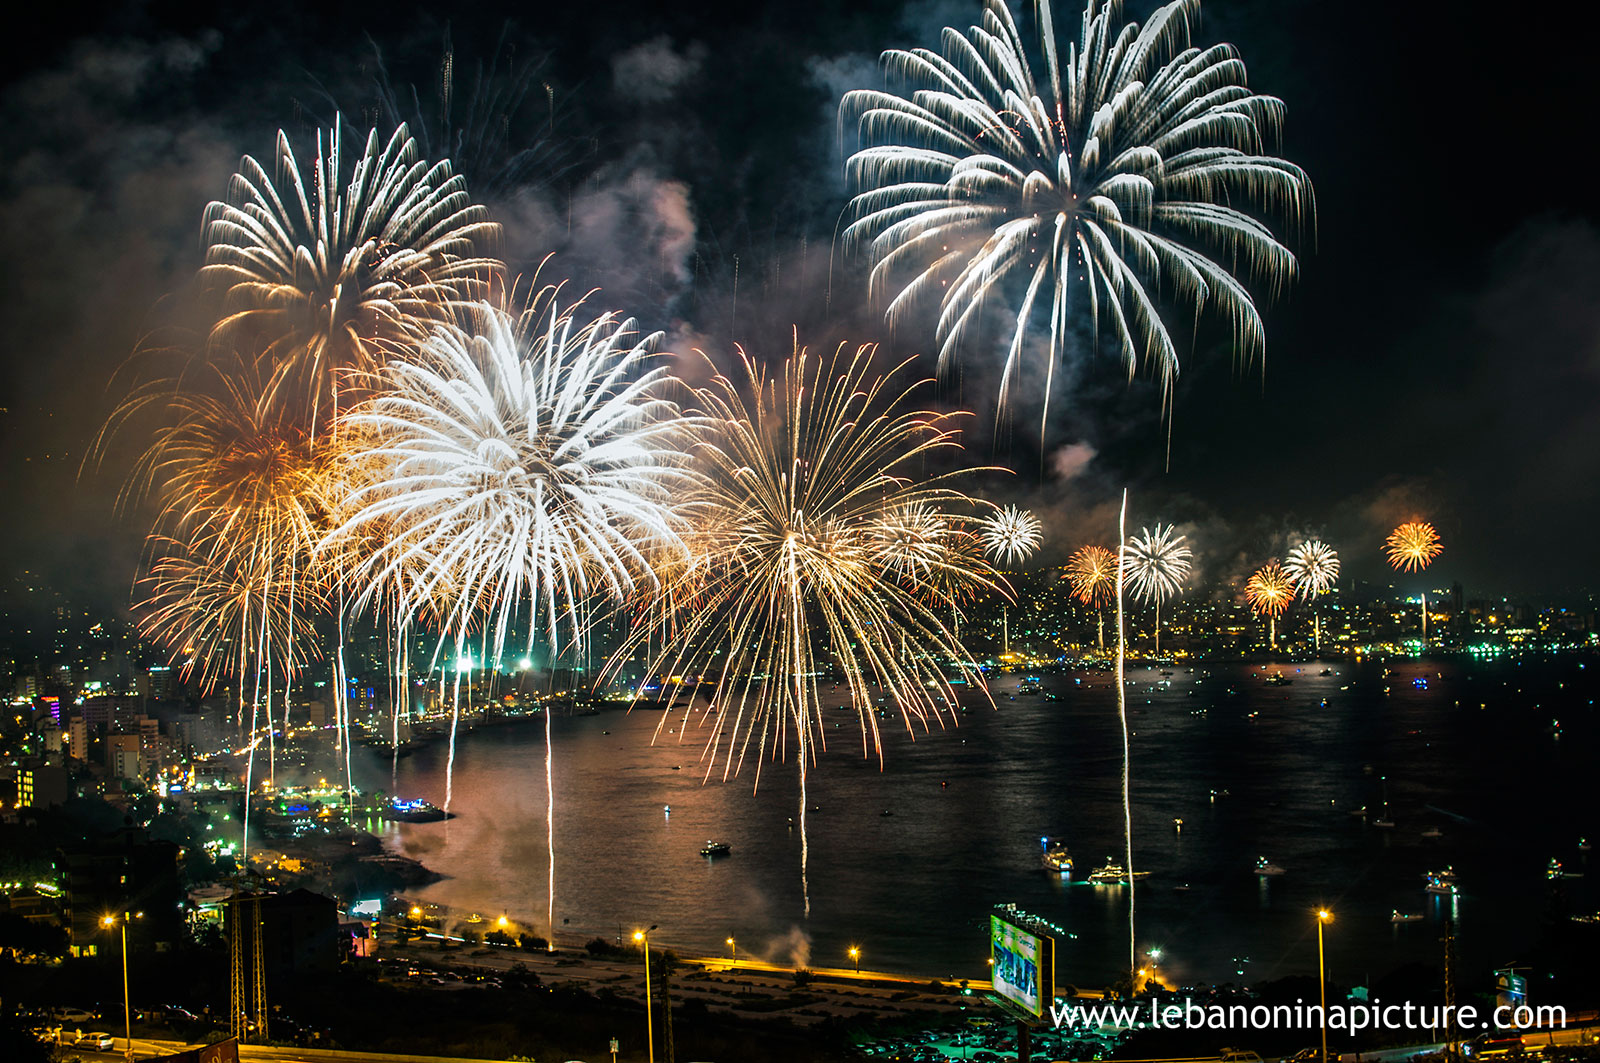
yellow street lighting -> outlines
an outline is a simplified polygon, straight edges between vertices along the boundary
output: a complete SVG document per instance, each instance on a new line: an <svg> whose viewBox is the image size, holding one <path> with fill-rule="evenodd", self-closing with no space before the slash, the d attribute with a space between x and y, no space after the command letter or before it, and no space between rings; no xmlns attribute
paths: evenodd
<svg viewBox="0 0 1600 1063"><path fill-rule="evenodd" d="M644 954L646 981L647 1035L647 1053L648 1063L653 1063L654 1058L653 1051L654 1044L653 1033L653 1007L650 971L650 958L648 934L658 928L656 924L652 924L648 929L634 932L633 941L642 943Z"/></svg>
<svg viewBox="0 0 1600 1063"><path fill-rule="evenodd" d="M129 918L142 918L142 912L131 914L125 912L120 919L116 915L108 913L101 919L101 925L106 928L120 927L122 967L124 995L125 1039L124 1058L130 1063L134 1059L131 1038L131 1015L126 931Z"/></svg>
<svg viewBox="0 0 1600 1063"><path fill-rule="evenodd" d="M736 964L736 939L731 936L726 939L726 943L730 950L730 965Z"/></svg>
<svg viewBox="0 0 1600 1063"><path fill-rule="evenodd" d="M852 945L848 950L848 955L854 963L856 973L859 973L860 967L860 949L856 946Z"/></svg>
<svg viewBox="0 0 1600 1063"><path fill-rule="evenodd" d="M1333 914L1328 909L1321 909L1316 913L1317 919L1319 963L1319 984L1321 1007L1321 1063L1328 1063L1327 1032L1326 982L1325 970L1323 931L1325 925L1333 920Z"/></svg>

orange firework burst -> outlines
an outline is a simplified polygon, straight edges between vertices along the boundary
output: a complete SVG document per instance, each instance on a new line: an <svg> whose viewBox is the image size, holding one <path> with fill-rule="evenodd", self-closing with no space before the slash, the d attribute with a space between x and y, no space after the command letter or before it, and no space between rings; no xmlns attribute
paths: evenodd
<svg viewBox="0 0 1600 1063"><path fill-rule="evenodd" d="M1284 571L1278 561L1274 560L1267 563L1250 577L1245 588L1246 600L1257 614L1275 618L1283 613L1294 596L1296 581Z"/></svg>
<svg viewBox="0 0 1600 1063"><path fill-rule="evenodd" d="M1071 584L1074 596L1084 604L1098 608L1108 604L1116 588L1117 572L1117 558L1114 552L1101 546L1092 545L1081 548L1072 554L1067 563L1065 577Z"/></svg>
<svg viewBox="0 0 1600 1063"><path fill-rule="evenodd" d="M1409 572L1421 571L1443 551L1438 533L1429 522L1411 521L1398 526L1386 539L1385 550L1392 566L1398 570Z"/></svg>

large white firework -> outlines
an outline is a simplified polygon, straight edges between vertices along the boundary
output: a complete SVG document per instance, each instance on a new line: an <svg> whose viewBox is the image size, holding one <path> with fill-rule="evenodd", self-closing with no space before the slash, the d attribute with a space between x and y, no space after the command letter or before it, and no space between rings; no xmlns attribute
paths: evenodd
<svg viewBox="0 0 1600 1063"><path fill-rule="evenodd" d="M581 652L595 603L621 600L657 580L652 562L682 548L673 498L688 476L675 441L684 424L676 404L664 395L665 367L646 368L659 335L639 336L631 322L607 313L583 323L559 303L559 289L545 288L519 317L483 302L470 309L463 323L437 327L417 355L392 361L380 372L372 400L350 412L344 423L361 443L350 456L367 478L352 499L353 514L335 535L359 534L370 525L382 531L383 543L359 573L367 594L405 593L404 616L428 609L437 615L459 661L469 631L482 629L486 659L500 659L511 626L526 615L528 642L544 637L552 654ZM547 831L550 854L549 916L554 927L553 786L546 712Z"/></svg>
<svg viewBox="0 0 1600 1063"><path fill-rule="evenodd" d="M1000 563L1014 565L1026 560L1039 548L1043 540L1043 524L1037 516L1014 505L1008 505L984 522L982 535L986 551Z"/></svg>
<svg viewBox="0 0 1600 1063"><path fill-rule="evenodd" d="M1340 569L1340 563L1336 551L1330 546L1318 540L1307 540L1290 550L1285 559L1284 570L1294 579L1301 597L1309 600L1329 590L1337 579Z"/></svg>
<svg viewBox="0 0 1600 1063"><path fill-rule="evenodd" d="M1154 529L1142 528L1139 535L1131 537L1124 548L1122 566L1125 580L1136 596L1145 601L1158 604L1179 592L1190 571L1192 552L1186 543L1186 535L1175 535L1175 527L1171 524L1163 526L1158 523Z"/></svg>
<svg viewBox="0 0 1600 1063"><path fill-rule="evenodd" d="M1155 651L1159 656L1161 627L1160 618L1161 605L1168 598L1178 593L1190 572L1192 552L1186 543L1186 536L1175 534L1175 527L1169 524L1164 527L1158 523L1154 529L1141 528L1140 534L1129 538L1122 549L1121 568L1125 586L1131 588L1136 596L1154 605L1155 619Z"/></svg>
<svg viewBox="0 0 1600 1063"><path fill-rule="evenodd" d="M267 166L246 155L231 181L227 200L210 203L205 213L203 281L225 291L225 312L212 329L212 342L259 355L270 365L269 394L293 387L292 401L317 423L320 406L329 403L341 370L371 371L400 346L413 346L430 327L470 300L481 297L498 263L482 255L497 241L498 228L470 198L463 179L452 172L450 161L424 161L404 124L385 142L372 130L354 161L348 159L337 120L332 130L318 130L314 157L304 170L285 132L277 135L275 157Z"/></svg>
<svg viewBox="0 0 1600 1063"><path fill-rule="evenodd" d="M1246 283L1259 281L1275 292L1296 272L1296 258L1257 214L1282 215L1295 225L1315 214L1310 181L1300 167L1270 154L1281 124L1283 103L1248 89L1243 62L1229 44L1196 48L1189 44L1199 0L1175 0L1156 9L1142 27L1124 20L1120 0L1086 0L1079 36L1060 53L1048 0L1037 3L1043 76L1038 80L1006 0L986 0L980 26L944 31L941 49L890 50L883 58L895 91L859 90L845 95L840 122L856 120L863 147L848 159L847 174L856 189L846 240L871 250L873 295L889 295L887 316L894 325L926 297L938 296L941 363L953 356L989 301L1004 296L1017 315L998 393L1002 406L1010 396L1040 294L1050 310L1045 402L1075 311L1084 311L1091 326L1111 331L1131 376L1141 358L1154 370L1168 401L1180 360L1158 304L1174 299L1189 318L1209 304L1230 324L1240 353L1247 361L1265 346L1262 322Z"/></svg>
<svg viewBox="0 0 1600 1063"><path fill-rule="evenodd" d="M1330 590L1339 575L1340 563L1336 552L1332 547L1318 540L1306 540L1291 550L1286 557L1283 570L1296 582L1301 596L1313 602L1314 646L1320 651L1320 612L1315 609L1315 598Z"/></svg>

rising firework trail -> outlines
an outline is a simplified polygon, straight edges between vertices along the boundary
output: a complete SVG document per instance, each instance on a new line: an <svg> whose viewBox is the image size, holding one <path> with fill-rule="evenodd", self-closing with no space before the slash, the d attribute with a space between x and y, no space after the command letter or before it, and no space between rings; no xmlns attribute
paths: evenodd
<svg viewBox="0 0 1600 1063"><path fill-rule="evenodd" d="M351 516L334 536L358 534L369 525L382 531L382 543L359 572L367 597L402 585L407 616L430 608L439 618L442 642L449 640L458 678L472 632L482 633L485 663L500 660L514 623L527 620L527 650L542 637L554 661L562 652L581 660L596 602L623 600L657 583L652 559L682 549L674 496L689 483L677 438L684 425L677 405L665 397L666 368L648 366L658 335L640 336L630 321L608 313L580 322L577 306L561 306L558 287L539 290L519 316L485 302L472 307L462 322L438 327L415 356L393 361L380 372L371 400L347 414L348 428L365 444L350 458L370 476L354 493ZM549 921L555 930L554 797L549 707L545 709ZM458 699L452 710L452 738L459 715Z"/></svg>
<svg viewBox="0 0 1600 1063"><path fill-rule="evenodd" d="M911 734L954 722L955 678L982 688L976 663L941 617L963 588L1004 594L1008 589L978 548L972 501L959 487L960 473L927 473L927 466L958 458L957 419L919 405L931 381L906 379L907 362L880 376L872 368L873 346L817 358L802 348L770 369L743 355L737 381L720 375L697 395L705 420L694 458L705 482L684 501L697 527L692 540L700 558L665 596L686 606L636 631L610 662L613 672L638 648L662 643L639 687L674 675L701 679L684 713L708 724L704 748L707 779L719 768L725 781L753 758L758 788L763 761L794 754L798 765L802 892L809 915L807 780L825 740L821 684L830 676L846 685L860 726L863 756L883 758L877 707L884 698Z"/></svg>
<svg viewBox="0 0 1600 1063"><path fill-rule="evenodd" d="M1243 63L1230 45L1194 48L1189 41L1199 16L1199 0L1178 0L1158 7L1142 27L1126 21L1116 0L1087 0L1076 39L1058 39L1049 0L1038 3L1039 52L1031 61L1006 0L985 0L981 26L944 32L940 49L890 50L883 56L892 91L858 90L844 95L840 126L856 125L863 145L847 162L847 177L856 190L845 239L870 251L872 295L887 298L887 319L897 325L925 299L938 298L941 368L963 347L988 303L1003 299L1016 313L997 398L1003 407L1013 395L1038 303L1048 308L1043 427L1055 368L1079 319L1110 332L1131 377L1142 360L1160 382L1166 410L1179 370L1179 354L1157 307L1169 299L1186 320L1209 306L1227 323L1243 360L1264 350L1264 327L1247 284L1257 282L1276 294L1297 272L1296 258L1260 218L1279 215L1295 227L1315 217L1311 183L1299 166L1272 155L1285 111L1282 101L1249 90Z"/></svg>
<svg viewBox="0 0 1600 1063"><path fill-rule="evenodd" d="M1124 579L1137 597L1155 606L1155 650L1159 656L1160 606L1163 601L1179 592L1190 571L1192 552L1186 543L1186 536L1175 534L1175 527L1169 524L1164 527L1158 523L1154 529L1142 528L1138 535L1128 539L1123 549L1123 563Z"/></svg>
<svg viewBox="0 0 1600 1063"><path fill-rule="evenodd" d="M1282 614L1295 596L1296 585L1294 580L1280 565L1278 561L1272 560L1256 571L1247 581L1245 592L1247 601L1256 614L1269 616L1271 648L1276 651L1275 624L1276 618Z"/></svg>
<svg viewBox="0 0 1600 1063"><path fill-rule="evenodd" d="M1103 607L1113 600L1117 587L1118 557L1112 550L1096 545L1089 545L1080 548L1069 557L1065 574L1075 597L1083 604L1095 608L1097 613L1097 636L1099 648L1104 650L1103 627Z"/></svg>
<svg viewBox="0 0 1600 1063"><path fill-rule="evenodd" d="M1312 603L1314 608L1314 645L1320 652L1320 613L1315 608L1315 599L1331 589L1339 574L1340 564L1336 550L1319 540L1306 540L1288 552L1284 565L1285 571L1297 584L1301 596Z"/></svg>
<svg viewBox="0 0 1600 1063"><path fill-rule="evenodd" d="M1010 504L984 523L982 538L986 552L999 563L1011 566L1022 564L1043 544L1043 524L1035 514ZM1003 603L1003 652L1009 654L1009 603Z"/></svg>
<svg viewBox="0 0 1600 1063"><path fill-rule="evenodd" d="M1385 542L1385 552L1391 564L1397 571L1410 572L1419 572L1425 569L1443 550L1440 538L1430 522L1411 521L1402 524L1389 534ZM1426 596L1425 589L1421 596L1422 638L1425 645L1427 637L1427 617Z"/></svg>

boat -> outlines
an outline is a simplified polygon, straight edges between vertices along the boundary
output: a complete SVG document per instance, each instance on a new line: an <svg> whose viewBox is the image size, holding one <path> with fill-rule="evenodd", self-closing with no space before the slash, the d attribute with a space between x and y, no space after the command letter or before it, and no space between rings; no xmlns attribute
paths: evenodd
<svg viewBox="0 0 1600 1063"><path fill-rule="evenodd" d="M728 855L731 851L731 847L728 843L708 840L706 844L700 851L703 856L710 858Z"/></svg>
<svg viewBox="0 0 1600 1063"><path fill-rule="evenodd" d="M1263 856L1258 859L1255 869L1255 873L1259 876L1275 876L1282 875L1286 873L1285 869L1273 863Z"/></svg>
<svg viewBox="0 0 1600 1063"><path fill-rule="evenodd" d="M1279 672L1266 678L1265 682L1269 685L1291 685L1294 681Z"/></svg>
<svg viewBox="0 0 1600 1063"><path fill-rule="evenodd" d="M1595 925L1600 924L1600 912L1595 914L1575 915L1570 917L1571 921L1577 923L1587 925Z"/></svg>
<svg viewBox="0 0 1600 1063"><path fill-rule="evenodd" d="M1390 829L1394 828L1395 824L1393 820L1386 817L1380 817L1371 821L1373 827L1381 829Z"/></svg>
<svg viewBox="0 0 1600 1063"><path fill-rule="evenodd" d="M1042 855L1042 862L1044 867L1049 870L1064 874L1074 869L1068 846L1060 843L1047 846Z"/></svg>
<svg viewBox="0 0 1600 1063"><path fill-rule="evenodd" d="M1455 896L1460 892L1453 867L1447 867L1443 870L1425 872L1425 892L1437 895Z"/></svg>
<svg viewBox="0 0 1600 1063"><path fill-rule="evenodd" d="M1392 911L1390 922L1394 924L1408 923L1422 921L1425 917L1419 913L1401 913L1397 909Z"/></svg>
<svg viewBox="0 0 1600 1063"><path fill-rule="evenodd" d="M409 800L396 797L390 799L381 813L381 818L397 822L416 823L436 822L455 817L454 815L424 800L418 799Z"/></svg>
<svg viewBox="0 0 1600 1063"><path fill-rule="evenodd" d="M1360 818L1365 818L1367 814L1367 806L1364 805L1356 809L1349 811L1347 814L1353 817Z"/></svg>
<svg viewBox="0 0 1600 1063"><path fill-rule="evenodd" d="M1032 695L1042 693L1042 681L1036 677L1028 677L1020 682L1017 691L1018 694L1025 695Z"/></svg>
<svg viewBox="0 0 1600 1063"><path fill-rule="evenodd" d="M1577 844L1578 851L1587 852L1591 850L1591 844L1586 837L1580 837Z"/></svg>
<svg viewBox="0 0 1600 1063"><path fill-rule="evenodd" d="M1128 872L1123 866L1116 862L1114 858L1108 856L1106 864L1097 869L1088 876L1087 881L1095 885L1119 885L1128 883ZM1150 873L1146 871L1135 871L1132 877L1136 879L1147 877Z"/></svg>
<svg viewBox="0 0 1600 1063"><path fill-rule="evenodd" d="M1330 676L1334 674L1331 669L1324 668L1317 674L1323 677Z"/></svg>
<svg viewBox="0 0 1600 1063"><path fill-rule="evenodd" d="M1421 832L1421 837L1433 839L1442 837L1443 833L1438 827L1430 827Z"/></svg>

